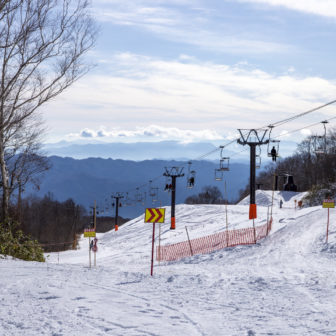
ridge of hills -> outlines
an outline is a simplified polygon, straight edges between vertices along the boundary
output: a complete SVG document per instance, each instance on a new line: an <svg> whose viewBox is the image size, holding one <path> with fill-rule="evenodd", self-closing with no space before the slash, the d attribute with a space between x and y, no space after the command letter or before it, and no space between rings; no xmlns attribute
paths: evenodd
<svg viewBox="0 0 336 336"><path fill-rule="evenodd" d="M32 194L42 197L50 191L56 200L62 201L71 198L89 209L95 199L100 208L105 207L106 202L111 205L111 193L118 192L134 191L128 196L132 197L136 187L148 184L151 179L158 177L160 178L151 185L159 188L159 200L162 205L170 204L170 194L164 191L165 179L162 175L166 166L185 166L185 174L187 162L177 161L155 160L135 161L94 158L83 159L63 158L55 156L49 157L51 169L45 173L41 181L39 190L34 190L30 187L26 189L24 197ZM213 185L219 187L224 197L224 183L214 180L214 170L218 167L218 163L207 161L194 161L193 168L196 172L196 183L193 189L187 189L186 177L177 179L177 190L176 199L177 203L183 203L188 196L201 192L202 188L207 185ZM230 165L230 171L225 173L229 200L236 200L240 190L248 183L249 165L236 163ZM152 201L147 196L147 203L143 205L139 204L132 206L120 208L119 215L125 218L133 218L144 212L144 206L153 206ZM139 190L148 194L148 186ZM158 201L154 206L158 206Z"/></svg>

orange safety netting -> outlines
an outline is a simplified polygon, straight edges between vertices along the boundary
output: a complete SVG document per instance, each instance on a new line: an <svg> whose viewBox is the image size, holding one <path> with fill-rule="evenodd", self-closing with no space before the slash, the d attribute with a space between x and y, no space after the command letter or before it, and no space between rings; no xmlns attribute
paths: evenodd
<svg viewBox="0 0 336 336"><path fill-rule="evenodd" d="M157 261L173 261L198 254L204 254L219 250L227 247L231 247L239 245L255 244L259 240L266 237L271 230L272 222L272 217L269 222L261 226L253 228L248 228L225 231L203 237L168 245L161 246L157 246L156 253L156 257Z"/></svg>

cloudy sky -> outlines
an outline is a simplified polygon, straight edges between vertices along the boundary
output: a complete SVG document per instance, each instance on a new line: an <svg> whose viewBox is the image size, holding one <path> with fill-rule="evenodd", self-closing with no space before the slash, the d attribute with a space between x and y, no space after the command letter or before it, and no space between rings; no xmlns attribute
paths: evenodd
<svg viewBox="0 0 336 336"><path fill-rule="evenodd" d="M254 128L264 126L336 99L335 37L336 33L336 1L331 0L121 0L93 0L92 10L101 29L96 46L89 54L90 61L96 64L95 68L66 92L44 108L44 116L49 130L47 138L48 142L63 140L112 141L119 142L172 140L224 142L235 137L237 128ZM273 130L277 135L335 116L336 105ZM304 130L304 134L322 132L322 125ZM298 140L302 133L291 134L290 140Z"/></svg>

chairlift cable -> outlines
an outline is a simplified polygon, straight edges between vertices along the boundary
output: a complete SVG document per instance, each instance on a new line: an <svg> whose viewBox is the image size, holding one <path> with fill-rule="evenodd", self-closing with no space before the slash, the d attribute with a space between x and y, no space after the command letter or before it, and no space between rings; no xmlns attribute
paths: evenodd
<svg viewBox="0 0 336 336"><path fill-rule="evenodd" d="M301 128L286 132L286 133L281 134L274 137L275 139L280 137L287 136L289 134L291 134L302 130L305 129L316 126L321 124L321 122L316 122L318 123L315 123L305 126ZM326 119L323 121L329 121L335 119L336 119L336 117L331 117L333 118Z"/></svg>
<svg viewBox="0 0 336 336"><path fill-rule="evenodd" d="M321 109L336 103L336 100L333 100L329 102L314 108L304 112L300 113L288 118L278 121L262 127L258 129L266 128L271 126L273 127L277 127L287 123L304 116L317 111Z"/></svg>

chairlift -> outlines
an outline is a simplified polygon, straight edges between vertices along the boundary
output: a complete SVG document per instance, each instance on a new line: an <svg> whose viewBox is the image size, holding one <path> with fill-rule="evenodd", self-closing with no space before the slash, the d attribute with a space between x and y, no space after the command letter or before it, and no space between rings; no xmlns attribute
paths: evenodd
<svg viewBox="0 0 336 336"><path fill-rule="evenodd" d="M195 170L191 170L191 166L192 162L190 160L188 163L187 184L187 188L192 189L194 186L195 182L196 172Z"/></svg>
<svg viewBox="0 0 336 336"><path fill-rule="evenodd" d="M218 181L222 181L223 179L223 170L219 169L215 169L215 180Z"/></svg>
<svg viewBox="0 0 336 336"><path fill-rule="evenodd" d="M157 189L159 189L155 187L151 187L149 193L150 196L152 197L156 197L157 193Z"/></svg>
<svg viewBox="0 0 336 336"><path fill-rule="evenodd" d="M315 154L326 154L327 152L327 137L326 124L329 122L325 120L325 121L320 122L323 124L324 130L324 134L319 136L313 136L313 142L314 150Z"/></svg>
<svg viewBox="0 0 336 336"><path fill-rule="evenodd" d="M220 167L219 169L223 171L229 171L229 167L230 159L229 157L223 155L224 146L221 146L220 161Z"/></svg>
<svg viewBox="0 0 336 336"><path fill-rule="evenodd" d="M268 157L272 157L273 156L272 151L273 147L275 149L276 153L276 157L279 157L279 150L280 140L271 140L268 142L267 149L267 153Z"/></svg>
<svg viewBox="0 0 336 336"><path fill-rule="evenodd" d="M154 203L158 201L158 189L157 187L153 187L151 188L151 192L150 196L152 197L152 203Z"/></svg>
<svg viewBox="0 0 336 336"><path fill-rule="evenodd" d="M126 194L125 200L124 202L125 206L130 206L134 205L132 203L131 197L130 199L129 195L127 191Z"/></svg>
<svg viewBox="0 0 336 336"><path fill-rule="evenodd" d="M172 188L171 176L170 178L170 176L166 176L165 180L165 184L164 191L166 192L170 192Z"/></svg>
<svg viewBox="0 0 336 336"><path fill-rule="evenodd" d="M260 169L261 167L261 147L259 146L257 146L258 150L258 153L256 153L255 160L255 167L256 169Z"/></svg>
<svg viewBox="0 0 336 336"><path fill-rule="evenodd" d="M143 196L141 192L140 193L139 188L136 188L135 199L136 202L139 203L143 202Z"/></svg>
<svg viewBox="0 0 336 336"><path fill-rule="evenodd" d="M152 187L152 180L150 180L149 183L149 195L152 199L152 201L153 203L157 201L158 201L158 188L156 187Z"/></svg>
<svg viewBox="0 0 336 336"><path fill-rule="evenodd" d="M271 138L271 134L274 127L273 125L269 125L268 127L270 128L269 133L269 139L267 145L267 156L270 157L274 157L274 155L275 155L275 158L279 157L279 152L280 140L275 140ZM274 153L276 154L272 154ZM275 152L274 151L275 149Z"/></svg>

